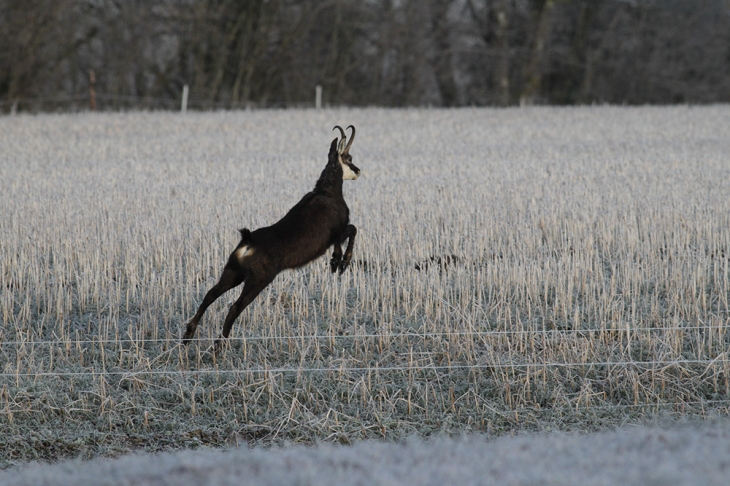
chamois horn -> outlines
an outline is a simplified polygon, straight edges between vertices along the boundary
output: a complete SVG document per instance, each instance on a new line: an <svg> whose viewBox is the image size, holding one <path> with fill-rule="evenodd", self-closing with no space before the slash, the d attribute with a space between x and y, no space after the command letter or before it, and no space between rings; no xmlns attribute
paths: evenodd
<svg viewBox="0 0 730 486"><path fill-rule="evenodd" d="M341 138L338 144L338 150L339 154L346 153L343 149L347 139L345 132L339 125L336 125L333 129L333 130L337 129L339 130L341 134Z"/></svg>
<svg viewBox="0 0 730 486"><path fill-rule="evenodd" d="M352 132L351 137L344 150L344 153L349 153L349 150L354 140L355 136L355 129L354 125L351 125L346 128L348 129L352 128Z"/></svg>

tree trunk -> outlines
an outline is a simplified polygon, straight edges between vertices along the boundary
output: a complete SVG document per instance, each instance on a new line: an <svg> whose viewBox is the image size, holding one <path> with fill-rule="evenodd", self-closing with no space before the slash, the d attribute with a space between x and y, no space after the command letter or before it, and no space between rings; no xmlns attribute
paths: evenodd
<svg viewBox="0 0 730 486"><path fill-rule="evenodd" d="M496 75L496 79L499 92L499 103L503 106L508 106L510 103L510 81L509 77L511 58L509 36L509 10L507 4L508 0L502 0L498 2L496 14L497 24L496 35L499 47L499 60Z"/></svg>
<svg viewBox="0 0 730 486"><path fill-rule="evenodd" d="M539 19L535 33L531 59L526 72L525 83L520 101L520 104L533 104L539 96L541 87L543 71L545 49L550 30L555 0L546 0L539 12Z"/></svg>
<svg viewBox="0 0 730 486"><path fill-rule="evenodd" d="M451 0L433 0L431 7L431 19L433 40L435 49L433 64L434 72L443 106L455 106L458 102L458 95L456 85L454 78L452 53L450 35L451 29L448 18L448 10L451 4Z"/></svg>

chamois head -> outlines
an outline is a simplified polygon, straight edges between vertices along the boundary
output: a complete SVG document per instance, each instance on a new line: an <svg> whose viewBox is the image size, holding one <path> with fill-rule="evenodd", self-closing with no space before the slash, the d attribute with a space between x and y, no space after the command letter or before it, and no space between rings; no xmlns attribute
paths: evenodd
<svg viewBox="0 0 730 486"><path fill-rule="evenodd" d="M336 146L337 161L340 165L343 173L343 180L354 180L358 178L361 170L352 163L352 157L349 153L349 150L355 137L355 128L352 124L346 128L352 129L352 133L349 142L348 141L344 130L338 125L333 128L333 130L338 129L342 135L338 145L337 143L337 139L334 140L331 147L331 155Z"/></svg>

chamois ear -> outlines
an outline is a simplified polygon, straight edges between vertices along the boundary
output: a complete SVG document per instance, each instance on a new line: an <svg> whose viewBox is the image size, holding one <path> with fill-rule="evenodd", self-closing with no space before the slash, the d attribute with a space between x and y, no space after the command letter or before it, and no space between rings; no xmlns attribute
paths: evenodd
<svg viewBox="0 0 730 486"><path fill-rule="evenodd" d="M328 156L329 160L334 161L338 160L337 159L338 153L338 140L336 137L332 142L330 148L330 150Z"/></svg>

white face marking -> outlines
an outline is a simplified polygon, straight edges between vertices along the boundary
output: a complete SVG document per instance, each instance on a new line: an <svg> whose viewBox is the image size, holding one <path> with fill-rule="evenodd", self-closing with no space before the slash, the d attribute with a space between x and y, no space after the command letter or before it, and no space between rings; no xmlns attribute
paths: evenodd
<svg viewBox="0 0 730 486"><path fill-rule="evenodd" d="M354 172L350 167L349 165L343 162L341 156L339 156L338 159L343 171L343 180L356 180L359 176L359 174Z"/></svg>
<svg viewBox="0 0 730 486"><path fill-rule="evenodd" d="M255 250L253 248L246 245L237 249L235 253L236 254L236 258L240 261L244 260L247 257L253 254Z"/></svg>

